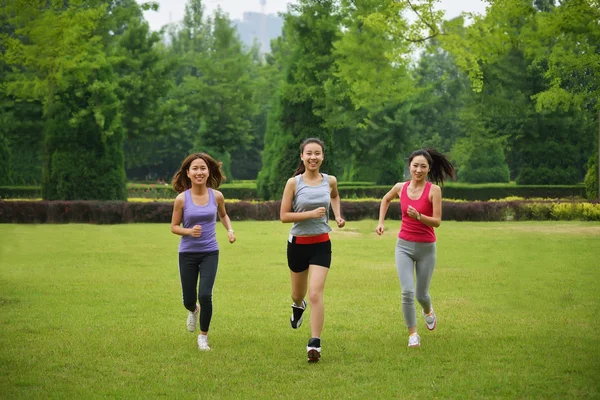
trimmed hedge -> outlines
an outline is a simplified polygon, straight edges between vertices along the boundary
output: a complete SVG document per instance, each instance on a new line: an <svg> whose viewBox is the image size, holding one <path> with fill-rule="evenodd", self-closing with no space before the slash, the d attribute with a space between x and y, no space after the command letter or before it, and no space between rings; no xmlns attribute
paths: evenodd
<svg viewBox="0 0 600 400"><path fill-rule="evenodd" d="M586 190L584 185L522 186L512 184L504 185L476 185L448 184L442 188L444 198L471 201L487 201L491 199L501 199L509 197L536 198L586 198ZM145 187L141 185L128 185L128 198L169 199L174 199L177 194L170 186L156 185L152 184ZM338 189L342 199L381 198L391 189L392 185L380 186L352 186L340 185ZM41 198L41 188L34 186L26 187L0 187L0 199L24 199ZM218 188L224 195L226 199L257 200L258 196L255 187L230 187L225 185Z"/></svg>
<svg viewBox="0 0 600 400"><path fill-rule="evenodd" d="M0 201L0 223L83 223L106 224L133 223L170 223L172 210L172 202L66 201ZM443 202L443 220L468 221L542 220L571 220L600 221L600 202L593 202L511 201L503 202ZM280 201L256 203L241 201L227 204L227 210L231 220L279 220ZM365 219L377 219L379 212L379 201L359 201L355 202L342 202L343 217L349 221ZM400 219L399 203L393 202L387 214L387 218L396 220Z"/></svg>
<svg viewBox="0 0 600 400"><path fill-rule="evenodd" d="M143 187L141 185L127 186L128 198L173 199L178 195L170 186L150 185ZM38 199L42 197L41 188L37 186L23 186L21 187L0 187L0 199ZM218 189L223 193L226 199L253 200L257 199L256 189L245 187L231 187L223 186Z"/></svg>
<svg viewBox="0 0 600 400"><path fill-rule="evenodd" d="M37 186L0 186L0 199L33 199L42 197L41 191L41 187Z"/></svg>
<svg viewBox="0 0 600 400"><path fill-rule="evenodd" d="M537 185L521 186L512 184L502 185L476 185L448 184L442 187L442 194L444 199L451 199L473 201L487 201L493 199L501 199L509 197L536 198L586 198L585 185L555 185L549 186ZM347 198L382 198L393 186L386 186L356 187L349 186L339 187L339 192L342 199Z"/></svg>

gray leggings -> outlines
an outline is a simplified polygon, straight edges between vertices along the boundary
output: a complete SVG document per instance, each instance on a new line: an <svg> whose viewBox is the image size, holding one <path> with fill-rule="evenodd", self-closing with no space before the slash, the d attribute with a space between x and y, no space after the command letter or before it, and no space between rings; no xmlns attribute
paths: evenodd
<svg viewBox="0 0 600 400"><path fill-rule="evenodd" d="M408 328L416 326L416 313L414 301L415 293L415 270L416 272L416 296L417 300L424 309L431 309L431 298L429 294L429 288L436 261L436 243L425 243L408 241L398 238L395 253L396 265L402 289L402 309L406 325Z"/></svg>

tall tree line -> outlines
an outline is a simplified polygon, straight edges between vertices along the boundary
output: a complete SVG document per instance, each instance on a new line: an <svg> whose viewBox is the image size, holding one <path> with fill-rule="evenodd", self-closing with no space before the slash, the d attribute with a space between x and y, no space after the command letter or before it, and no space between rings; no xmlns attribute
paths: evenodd
<svg viewBox="0 0 600 400"><path fill-rule="evenodd" d="M584 180L597 193L597 121L600 74L600 27L588 21L599 19L600 0L492 0L485 15L475 16L468 25L463 17L446 22L431 0L298 0L285 12L282 36L273 41L271 54L259 54L258 47L244 47L227 15L220 10L207 16L202 0L188 0L183 22L152 33L143 17L142 8L132 0L17 1L1 3L0 26L0 185L43 183L45 198L124 199L127 179L169 179L186 153L206 150L222 161L229 179L256 179L262 198L279 198L284 183L299 162L299 144L310 135L322 138L326 144L324 169L345 181L366 181L389 185L403 178L406 158L414 148L435 147L449 154L458 168L458 179L465 182L516 182L520 184L567 184Z"/></svg>

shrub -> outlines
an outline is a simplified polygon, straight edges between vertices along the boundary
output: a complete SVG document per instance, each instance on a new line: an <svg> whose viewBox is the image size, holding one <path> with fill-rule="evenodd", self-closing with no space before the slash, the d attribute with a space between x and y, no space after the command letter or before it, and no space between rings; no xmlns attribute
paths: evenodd
<svg viewBox="0 0 600 400"><path fill-rule="evenodd" d="M547 166L541 166L536 168L526 167L522 167L516 179L516 183L519 185L554 185L566 182L577 182L581 179L574 167L561 167L559 166L551 168Z"/></svg>
<svg viewBox="0 0 600 400"><path fill-rule="evenodd" d="M444 199L449 199L473 201L487 201L493 199L505 199L509 197L532 198L567 198L578 197L585 198L586 187L582 185L526 186L519 186L512 184L492 184L470 185L449 183L442 187ZM339 189L342 200L357 199L380 199L391 189L392 185L379 186L371 185L339 185ZM174 199L177 194L170 186L152 184L148 185L130 184L127 189L129 198L168 199ZM258 198L256 188L248 185L231 184L221 186L219 189L224 195L227 200L254 200ZM0 187L0 199L33 199L42 197L40 188L35 186L19 187Z"/></svg>
<svg viewBox="0 0 600 400"><path fill-rule="evenodd" d="M589 199L597 199L599 194L599 187L598 164L598 155L596 152L589 160L587 164L587 172L585 176L584 183L586 190L586 197Z"/></svg>
<svg viewBox="0 0 600 400"><path fill-rule="evenodd" d="M173 204L169 202L69 201L0 201L0 223L83 223L106 224L131 223L170 223ZM463 202L443 201L443 220L470 221L501 221L509 219L520 220L573 220L600 221L600 203L537 201L533 202L525 201ZM279 220L280 201L254 203L243 201L227 203L227 210L231 220ZM378 219L380 201L343 201L342 205L343 215L348 222L364 219ZM387 219L400 220L400 207L397 201L392 203L387 214Z"/></svg>
<svg viewBox="0 0 600 400"><path fill-rule="evenodd" d="M124 133L120 124L117 107L118 99L112 87L99 82L108 82L108 75L98 72L103 78L94 85L96 91L92 93L92 86L88 87L82 84L70 87L68 91L56 91L53 100L47 108L44 126L44 161L42 187L42 198L49 200L127 200L123 147ZM94 109L89 108L81 109L83 103L87 107L100 102L102 106L96 105ZM102 115L102 125L97 121Z"/></svg>
<svg viewBox="0 0 600 400"><path fill-rule="evenodd" d="M506 203L494 202L443 202L442 209L443 220L470 221L501 221L506 219L507 213L507 208Z"/></svg>
<svg viewBox="0 0 600 400"><path fill-rule="evenodd" d="M510 179L510 172L505 160L504 152L502 146L494 141L487 141L474 146L473 151L468 155L465 163L460 169L458 174L461 181L472 183L488 183L497 182L508 183Z"/></svg>
<svg viewBox="0 0 600 400"><path fill-rule="evenodd" d="M10 168L10 151L8 141L5 137L3 132L0 129L0 185L8 185L12 183L11 179Z"/></svg>

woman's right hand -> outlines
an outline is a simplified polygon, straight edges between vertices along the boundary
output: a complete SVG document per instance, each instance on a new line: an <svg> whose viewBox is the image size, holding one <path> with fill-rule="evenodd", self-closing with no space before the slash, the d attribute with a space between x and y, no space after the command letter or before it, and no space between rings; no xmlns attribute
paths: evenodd
<svg viewBox="0 0 600 400"><path fill-rule="evenodd" d="M312 211L313 213L313 218L320 218L324 216L326 212L326 208L324 207L319 207Z"/></svg>
<svg viewBox="0 0 600 400"><path fill-rule="evenodd" d="M376 233L379 235L381 235L383 234L385 229L384 224L380 223L379 223L376 229Z"/></svg>
<svg viewBox="0 0 600 400"><path fill-rule="evenodd" d="M201 236L202 231L202 227L199 225L195 225L194 227L190 229L190 236L195 237L197 238Z"/></svg>

